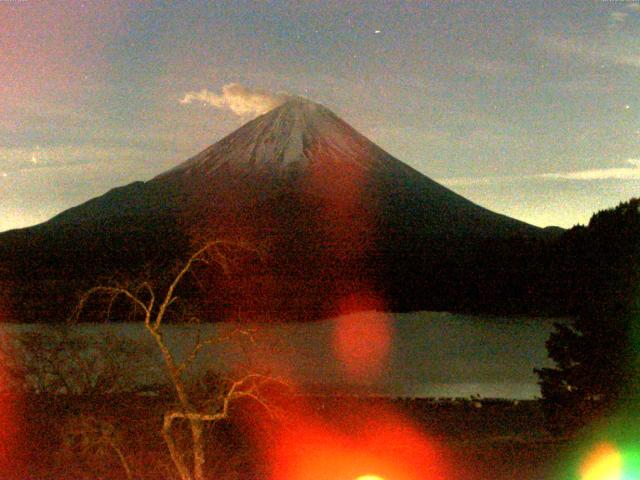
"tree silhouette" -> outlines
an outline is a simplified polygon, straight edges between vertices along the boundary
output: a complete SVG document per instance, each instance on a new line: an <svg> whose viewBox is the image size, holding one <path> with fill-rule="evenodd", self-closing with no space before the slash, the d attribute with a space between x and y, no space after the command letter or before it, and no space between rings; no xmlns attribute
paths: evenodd
<svg viewBox="0 0 640 480"><path fill-rule="evenodd" d="M567 232L560 240L565 264L573 265L564 271L562 281L573 286L566 299L577 304L577 313L569 323L558 323L546 344L549 355L556 367L536 369L550 429L558 433L567 433L583 426L595 418L608 412L622 399L636 396L639 372L636 350L638 314L638 301L640 277L640 199L633 199L614 208L596 213L587 227L577 227Z"/></svg>

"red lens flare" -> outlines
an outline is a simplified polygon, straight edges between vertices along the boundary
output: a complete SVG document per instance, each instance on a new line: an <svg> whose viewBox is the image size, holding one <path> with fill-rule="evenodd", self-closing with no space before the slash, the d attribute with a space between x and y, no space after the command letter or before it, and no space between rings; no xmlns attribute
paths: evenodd
<svg viewBox="0 0 640 480"><path fill-rule="evenodd" d="M318 419L298 418L277 437L272 453L271 480L338 480L452 480L443 450L432 441L417 431L403 418L379 410L360 406L347 420L343 417L338 421L324 422Z"/></svg>
<svg viewBox="0 0 640 480"><path fill-rule="evenodd" d="M308 157L315 160L308 166L308 171L302 183L302 188L308 199L321 199L322 205L316 216L315 220L324 244L324 253L327 262L333 265L337 260L342 270L349 267L357 269L357 262L368 253L375 239L372 234L375 230L372 220L377 207L375 200L367 197L367 187L371 180L369 170L363 165L341 161L344 154L323 143L312 143L307 150ZM335 138L337 143L342 144L347 151L360 152L363 148L348 137Z"/></svg>
<svg viewBox="0 0 640 480"><path fill-rule="evenodd" d="M335 321L335 328L333 334L333 348L335 355L344 371L352 378L360 380L370 380L376 378L384 369L389 352L392 336L392 332L389 315L381 310L383 303L374 296L368 294L347 296L339 302L339 311L340 315Z"/></svg>

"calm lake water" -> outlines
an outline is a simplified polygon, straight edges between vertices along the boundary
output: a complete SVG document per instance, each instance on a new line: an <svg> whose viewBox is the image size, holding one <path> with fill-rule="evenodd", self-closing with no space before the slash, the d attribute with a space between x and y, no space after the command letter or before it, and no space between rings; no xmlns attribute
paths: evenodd
<svg viewBox="0 0 640 480"><path fill-rule="evenodd" d="M242 328L252 331L253 341L248 342L246 335L204 351L195 367L198 372L208 369L220 371L244 368L259 368L303 386L339 388L348 392L366 391L371 393L394 396L466 397L473 395L491 398L527 399L540 396L533 368L550 365L544 345L552 329L554 319L483 317L434 312L392 314L369 312L306 324L243 323ZM163 378L158 355L151 337L142 324L125 323L115 324L102 323L78 325L72 328L93 336L110 332L146 346L152 353L150 360L157 367L140 378L141 383L152 383ZM193 327L182 325L167 325L164 330L167 341L178 357L183 357L195 340ZM237 326L227 323L202 326L202 338L229 335ZM46 331L51 326L30 324L0 325L7 332L31 330ZM372 358L373 368L367 369L367 361Z"/></svg>

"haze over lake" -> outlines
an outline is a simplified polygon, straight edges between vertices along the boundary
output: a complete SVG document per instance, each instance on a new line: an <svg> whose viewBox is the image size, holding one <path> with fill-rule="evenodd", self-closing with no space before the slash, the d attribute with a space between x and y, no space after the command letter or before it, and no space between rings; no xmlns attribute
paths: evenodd
<svg viewBox="0 0 640 480"><path fill-rule="evenodd" d="M312 385L314 390L322 388L396 396L447 397L467 397L474 395L491 398L527 399L539 396L539 390L533 368L551 365L544 344L552 329L554 319L526 318L483 317L434 312L391 314L370 312L309 323L243 323L243 328L252 328L258 348L245 342L228 342L201 356L197 369L219 371L243 367L249 363L302 386ZM354 319L364 335L383 320L389 333L387 353L376 371L369 375L352 375L336 357L335 336L341 325ZM91 323L72 327L91 334L111 332L120 337L139 341L156 355L155 344L141 323ZM186 325L165 325L165 338L180 356L194 343L194 328ZM224 335L235 328L237 324L220 323L203 325L202 336ZM6 332L30 330L45 331L54 327L42 324L7 324L1 326ZM153 383L162 379L162 371L155 367L154 372L141 375L140 383ZM354 342L362 343L362 339L354 338Z"/></svg>

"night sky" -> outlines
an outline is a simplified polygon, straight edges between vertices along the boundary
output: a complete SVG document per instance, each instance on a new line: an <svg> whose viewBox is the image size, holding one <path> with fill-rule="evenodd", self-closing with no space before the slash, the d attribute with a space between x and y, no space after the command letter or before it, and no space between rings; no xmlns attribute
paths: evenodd
<svg viewBox="0 0 640 480"><path fill-rule="evenodd" d="M534 224L568 226L587 222L593 212L640 194L640 3L618 1L544 2L432 2L242 2L149 2L0 0L0 231L39 223L59 212L128 182L148 179L191 156L293 93L322 103L396 157L480 205Z"/></svg>

